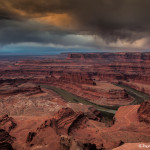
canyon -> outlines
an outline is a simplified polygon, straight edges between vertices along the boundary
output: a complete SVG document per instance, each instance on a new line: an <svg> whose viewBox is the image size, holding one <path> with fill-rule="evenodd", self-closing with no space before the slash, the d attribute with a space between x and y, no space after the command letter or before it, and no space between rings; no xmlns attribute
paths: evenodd
<svg viewBox="0 0 150 150"><path fill-rule="evenodd" d="M150 141L150 82L150 53L127 53L66 53L54 56L0 56L0 142L0 149L30 150L75 150L79 149L84 150L97 150L104 149L109 150L114 149L118 150L129 145L128 149L135 147L140 143L144 143L148 145Z"/></svg>

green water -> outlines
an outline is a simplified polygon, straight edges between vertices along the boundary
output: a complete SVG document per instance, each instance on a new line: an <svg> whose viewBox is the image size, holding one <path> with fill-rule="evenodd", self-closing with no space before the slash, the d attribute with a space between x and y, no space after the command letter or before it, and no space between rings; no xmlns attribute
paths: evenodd
<svg viewBox="0 0 150 150"><path fill-rule="evenodd" d="M42 89L43 88L44 88L52 90L62 97L64 100L72 103L82 103L82 104L94 106L97 110L101 111L102 115L104 116L112 119L116 111L117 110L111 109L109 109L109 108L112 108L111 107L106 106L102 106L91 102L85 99L80 97L68 92L69 91L64 90L60 88L58 88L54 86L44 85L40 85ZM112 106L113 109L114 108L116 107L114 107Z"/></svg>
<svg viewBox="0 0 150 150"><path fill-rule="evenodd" d="M81 103L85 105L89 105L93 106L98 110L101 112L104 117L110 119L108 120L112 120L113 117L116 111L119 107L120 106L102 106L89 101L88 100L73 94L63 89L53 86L40 84L41 88L45 88L51 90L52 90L62 97L64 100L72 103ZM114 85L124 88L126 90L128 94L134 98L134 100L130 105L140 104L144 101L146 101L150 99L150 95L145 94L134 89L128 86L124 85L121 83L117 84Z"/></svg>
<svg viewBox="0 0 150 150"><path fill-rule="evenodd" d="M150 95L146 94L142 92L138 91L137 90L130 87L121 83L120 81L119 83L114 85L124 88L130 96L134 98L134 101L129 105L132 105L141 104L142 102L150 100Z"/></svg>

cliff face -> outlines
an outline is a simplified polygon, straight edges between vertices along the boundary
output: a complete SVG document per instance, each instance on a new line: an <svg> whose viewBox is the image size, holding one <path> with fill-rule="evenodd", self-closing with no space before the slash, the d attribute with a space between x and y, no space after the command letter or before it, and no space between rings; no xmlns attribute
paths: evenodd
<svg viewBox="0 0 150 150"><path fill-rule="evenodd" d="M28 147L36 147L40 145L44 148L44 143L48 147L52 146L50 140L54 142L54 150L56 149L56 144L59 149L65 150L73 148L79 148L83 150L87 148L87 150L110 149L117 147L125 143L137 143L141 141L144 142L148 142L150 138L149 129L149 124L145 125L139 122L137 110L140 109L138 104L131 106L126 106L119 108L115 116L115 121L113 126L109 128L102 123L98 120L93 121L93 117L91 120L91 114L85 114L82 112L75 112L69 108L64 108L60 110L51 118L47 120L42 124L38 127L36 131L28 134L27 143ZM94 109L90 109L92 113L97 114ZM38 141L43 141L42 143L38 143ZM145 131L141 130L141 126L143 130ZM55 138L55 140L51 138Z"/></svg>
<svg viewBox="0 0 150 150"><path fill-rule="evenodd" d="M24 116L14 116L14 119L6 115L0 118L0 148L14 149L18 150L23 149L37 149L45 150L49 149L58 150L77 150L75 149L85 150L113 149L125 143L145 143L149 142L150 138L150 133L149 124L150 122L146 121L149 116L149 104L144 103L140 105L133 105L120 107L117 113L116 111L114 124L110 127L105 126L105 124L101 121L102 117L103 117L99 111L93 108L89 108L88 112L84 113L80 111L78 112L74 111L70 108L66 107L61 109L52 116L42 116L38 117ZM141 121L138 116L143 117ZM9 132L5 131L10 128ZM15 125L11 126L15 123Z"/></svg>
<svg viewBox="0 0 150 150"><path fill-rule="evenodd" d="M138 117L140 122L143 122L150 123L150 101L146 101L148 102L143 102L139 108L138 111Z"/></svg>
<svg viewBox="0 0 150 150"><path fill-rule="evenodd" d="M43 59L42 57L37 58L37 57L27 60L20 60L17 62L10 62L9 67L5 62L1 61L0 74L0 78L8 78L10 79L16 77L20 77L24 78L24 80L28 79L37 81L42 82L55 82L60 77L64 80L72 81L80 83L85 83L92 84L91 79L96 76L99 80L103 80L112 82L115 80L122 80L126 81L129 80L137 82L146 83L150 83L150 75L149 77L150 71L150 53L88 53L84 54L80 53L73 53L68 55L67 59L57 57L56 59L47 58ZM55 77L51 75L60 76L57 78L53 78ZM77 79L73 76L78 76L79 79Z"/></svg>
<svg viewBox="0 0 150 150"><path fill-rule="evenodd" d="M60 81L71 82L81 84L87 84L96 85L96 84L90 76L91 75L86 74L88 73L78 72L69 72L71 73L67 72L69 73L63 73L59 79Z"/></svg>
<svg viewBox="0 0 150 150"><path fill-rule="evenodd" d="M77 141L74 139L72 138L74 137L68 136L61 136L60 141L60 150L99 150L97 149L95 144L88 143L84 143Z"/></svg>
<svg viewBox="0 0 150 150"><path fill-rule="evenodd" d="M122 82L125 86L126 85L134 89L136 89L136 90L146 94L150 95L150 88L149 84L141 83L136 83L135 81L133 82L126 82L124 81Z"/></svg>
<svg viewBox="0 0 150 150"><path fill-rule="evenodd" d="M72 109L68 108L64 108L60 110L51 118L52 119L47 120L38 128L37 128L36 132L29 133L27 139L27 143L29 146L35 146L40 144L36 142L38 141L45 140L41 144L43 147L44 150L44 143L49 146L48 147L52 146L48 140L48 139L52 139L50 138L54 137L56 138L52 140L54 141L55 140L54 144L58 143L57 144L57 147L55 144L53 148L54 150L58 148L58 149L65 150L77 148L90 150L90 149L94 150L98 150L97 149L95 144L87 143L83 143L80 141L76 140L71 136L70 136L74 131L79 130L81 131L81 128L87 127L86 123L88 120L87 115L83 115L85 114L81 112L74 112ZM44 134L46 130L47 132L51 131L51 134L46 137L43 137L43 132Z"/></svg>
<svg viewBox="0 0 150 150"><path fill-rule="evenodd" d="M94 103L101 105L125 105L131 103L133 100L124 89L116 86L108 82L103 82L99 81L98 83L97 81L95 86L91 85L79 85L71 84L67 83L59 84L59 88L60 87L71 93L72 93L80 97L82 97Z"/></svg>
<svg viewBox="0 0 150 150"><path fill-rule="evenodd" d="M8 116L9 115L5 115L1 117L0 118L0 128L6 131L7 132L9 132L17 126L16 122L13 118Z"/></svg>
<svg viewBox="0 0 150 150"><path fill-rule="evenodd" d="M0 129L0 149L3 150L13 150L12 143L14 142L15 138L11 137L9 134L9 133L2 129Z"/></svg>
<svg viewBox="0 0 150 150"><path fill-rule="evenodd" d="M5 83L1 84L0 90L0 94L2 97L2 95L4 96L13 95L21 93L27 93L28 95L32 94L41 93L42 91L40 87L36 85L30 83L18 84L16 81L16 84Z"/></svg>
<svg viewBox="0 0 150 150"><path fill-rule="evenodd" d="M18 84L23 84L28 82L38 84L47 84L61 88L62 88L72 93L87 99L97 104L104 105L126 105L132 102L133 98L122 88L122 89L112 86L112 83L125 82L130 83L129 87L130 86L138 90L149 94L150 74L150 68L149 57L150 53L87 53L85 54L78 53L74 54L68 54L68 59L62 58L58 56L57 58L53 59L48 56L44 58L45 57L34 57L31 59L22 59L15 62L11 61L9 65L3 62L0 68L0 76L1 78L0 83L2 84L6 82L11 85L11 88L7 87L3 90L4 86L0 88L0 96L21 93L25 93L32 94L36 93L40 94L42 90L38 87L29 86L23 87L18 87ZM140 86L134 83L143 84ZM83 59L76 59L81 58Z"/></svg>
<svg viewBox="0 0 150 150"><path fill-rule="evenodd" d="M10 117L7 115L3 116L0 118L0 149L3 150L13 150L12 144L13 144L16 138L11 136L10 134L11 130L13 130L17 125L15 121L12 117Z"/></svg>
<svg viewBox="0 0 150 150"><path fill-rule="evenodd" d="M90 53L86 54L72 53L73 54L68 54L68 60L72 61L73 62L77 60L80 62L90 64L92 64L93 68L99 77L99 80L104 80L113 82L115 80L130 80L138 82L146 83L150 83L150 76L149 78L150 68L149 64L150 60L150 53Z"/></svg>
<svg viewBox="0 0 150 150"><path fill-rule="evenodd" d="M107 59L112 60L130 61L149 61L150 59L150 53L87 53L89 54L85 53L71 53L70 55L69 53L67 58L70 59L99 59L103 60Z"/></svg>
<svg viewBox="0 0 150 150"><path fill-rule="evenodd" d="M43 124L37 129L39 130L43 129L47 127L51 127L55 130L58 135L69 135L69 134L71 131L71 127L75 127L76 128L74 125L74 123L79 121L79 120L84 118L84 114L79 112L80 113L75 113L72 109L68 108L64 108L60 110L59 109L58 114L57 112L51 120L46 120L44 124Z"/></svg>

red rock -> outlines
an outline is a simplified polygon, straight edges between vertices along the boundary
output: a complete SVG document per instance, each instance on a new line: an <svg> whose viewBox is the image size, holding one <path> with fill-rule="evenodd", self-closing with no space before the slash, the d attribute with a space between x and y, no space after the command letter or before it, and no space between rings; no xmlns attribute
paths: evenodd
<svg viewBox="0 0 150 150"><path fill-rule="evenodd" d="M150 145L149 147L150 143L146 143L140 142L142 143L126 143L121 146L118 147L113 149L114 150L138 150L145 149L149 149Z"/></svg>
<svg viewBox="0 0 150 150"><path fill-rule="evenodd" d="M150 60L150 54L148 53L135 53L137 52L132 53L128 52L128 53L123 52L121 53L72 53L68 54L67 60L68 59L99 59L103 60L107 59L111 60L115 60L130 61L143 61Z"/></svg>
<svg viewBox="0 0 150 150"><path fill-rule="evenodd" d="M83 113L79 112L80 113L76 113L70 108L62 108L62 109L57 112L59 113L56 113L52 119L48 120L46 120L44 124L42 124L38 130L45 129L43 128L51 127L55 130L58 135L69 135L69 132L71 132L71 128L75 127L74 126L74 123L80 121L80 119L84 118L85 117Z"/></svg>
<svg viewBox="0 0 150 150"><path fill-rule="evenodd" d="M61 136L60 141L60 150L69 150L67 149L71 150L75 150L79 149L84 150L99 150L97 149L95 144L87 143L83 143L79 141L77 141L74 139L72 138L74 137L68 136Z"/></svg>
<svg viewBox="0 0 150 150"><path fill-rule="evenodd" d="M102 116L97 110L87 110L87 113L75 112L68 108L60 110L54 117L47 119L49 115L63 107L69 107L68 103L63 101L56 93L49 92L49 95L46 90L42 89L45 92L42 92L39 86L29 84L29 82L37 84L41 83L63 88L70 92L87 99L97 104L113 106L114 105L129 105L133 100L123 88L112 86L112 82L118 83L118 81L128 82L134 84L134 88L149 94L150 74L150 53L93 53L79 54L69 54L66 60L66 55L53 57L47 56L21 57L16 61L17 58L9 60L0 60L0 95L1 99L0 104L1 114L22 115L21 119L16 121L18 125L12 130L13 127L10 120L8 122L2 119L3 124L1 126L11 133L9 134L17 138L13 145L16 150L25 149L51 149L52 145L53 150L73 148L90 149L112 149L119 146L121 142L128 143L150 142L149 113L149 104L143 104L140 106L135 106L131 105L122 107L119 108L115 115L115 121L114 125L108 128L101 122ZM0 146L10 146L11 142L6 140L4 141L9 144L1 143ZM36 119L36 115L42 116ZM79 108L75 110L81 110ZM31 117L32 114L35 117Z"/></svg>
<svg viewBox="0 0 150 150"><path fill-rule="evenodd" d="M109 106L118 105L125 105L130 104L133 100L133 98L129 96L127 92L122 88L114 85L108 82L96 81L97 85L95 86L85 84L81 85L70 84L68 83L59 84L59 87L65 89L65 90L78 96L88 100L99 105L111 105Z"/></svg>
<svg viewBox="0 0 150 150"><path fill-rule="evenodd" d="M36 132L29 132L28 135L26 142L27 143L31 142L36 135Z"/></svg>
<svg viewBox="0 0 150 150"><path fill-rule="evenodd" d="M9 132L17 126L16 122L13 118L8 116L9 115L6 115L0 118L0 129L4 129L5 131Z"/></svg>
<svg viewBox="0 0 150 150"><path fill-rule="evenodd" d="M103 117L102 118L101 112L92 107L90 107L89 110L89 112L85 113L85 114L88 119L95 120L100 122L101 121Z"/></svg>
<svg viewBox="0 0 150 150"><path fill-rule="evenodd" d="M15 138L10 136L9 133L2 129L0 129L0 149L3 150L13 150L12 145L10 145L14 142Z"/></svg>
<svg viewBox="0 0 150 150"><path fill-rule="evenodd" d="M90 148L95 150L100 149L112 149L124 143L148 142L150 138L149 126L140 122L139 123L137 111L139 107L138 105L132 105L128 106L120 107L115 116L116 120L113 126L107 127L99 120L94 120L92 116L92 118L88 117L88 115L81 112L75 112L69 108L64 108L59 110L54 116L49 119L44 119L47 121L41 121L39 117L35 122L29 124L27 120L28 116L24 121L24 123L28 124L25 128L22 124L20 119L20 126L18 130L18 134L20 130L25 136L28 133L26 140L20 142L20 148L23 143L27 142L27 149L31 148L35 149L39 147L44 150L48 149L53 148L53 150L63 149L76 149L80 148L89 150ZM90 108L89 112L96 116L102 116L94 108ZM17 138L19 141L17 133L15 135L15 130L17 130L17 126L16 129L14 130L11 131ZM44 122L39 124L39 121ZM33 125L36 125L35 130ZM17 145L18 140L14 145ZM36 117L33 117L32 121ZM44 120L42 116L41 119ZM32 131L29 129L32 128Z"/></svg>
<svg viewBox="0 0 150 150"><path fill-rule="evenodd" d="M119 141L112 141L114 142L110 141L105 142L107 143L104 142L103 145L104 149L108 149L120 146L124 144L124 142L117 140Z"/></svg>
<svg viewBox="0 0 150 150"><path fill-rule="evenodd" d="M70 73L65 73L58 79L61 81L72 82L80 84L87 84L96 85L96 84L93 80L87 73L77 72L68 72Z"/></svg>
<svg viewBox="0 0 150 150"><path fill-rule="evenodd" d="M0 143L0 149L3 150L14 150L11 144L9 143Z"/></svg>
<svg viewBox="0 0 150 150"><path fill-rule="evenodd" d="M36 133L29 133L27 138L28 144L29 145L31 146L38 145L37 141L41 141L42 139L44 140L42 144L41 142L41 146L44 143L48 144L50 147L49 143L47 143L47 140L53 137L56 137L55 141L56 143L60 142L59 143L57 146L61 147L59 149L67 150L68 149L72 147L81 147L86 150L86 149L89 150L90 149L97 150L96 145L94 144L89 143L81 141L77 141L72 138L68 136L73 130L78 130L78 128L86 126L85 123L85 122L87 119L85 115L83 113L79 112L78 113L69 108L62 108L62 109L58 111L59 112L55 114L54 117L49 120L47 120L37 129ZM44 133L47 132L47 133L51 132L51 133L48 137L47 134L44 136Z"/></svg>
<svg viewBox="0 0 150 150"><path fill-rule="evenodd" d="M50 82L50 83L54 82L58 82L54 76L51 76L52 74L60 77L66 72L72 73L77 72L81 72L84 74L88 74L92 75L92 79L96 74L96 78L99 78L99 80L102 80L114 82L114 80L128 80L145 83L150 83L150 75L149 77L150 69L149 65L150 59L150 53L128 53L122 52L124 53L84 53L86 54L78 53L73 53L68 54L68 59L62 58L62 55L55 57L47 56L44 60L42 56L38 57L32 57L31 59L27 59L21 58L17 63L14 61L10 61L7 65L4 60L1 60L1 64L0 71L0 77L5 78L9 82L15 82L21 83L30 81L31 82L41 82L45 83ZM76 84L78 81L86 83L86 81L79 79L79 81L75 79ZM67 76L66 81L70 79L71 78ZM0 82L1 83L3 82L3 78ZM75 77L70 77L73 78Z"/></svg>
<svg viewBox="0 0 150 150"><path fill-rule="evenodd" d="M138 110L138 117L140 122L143 122L150 123L150 101L145 101L147 102L143 102L140 106Z"/></svg>
<svg viewBox="0 0 150 150"><path fill-rule="evenodd" d="M5 83L5 84L3 83L0 88L0 95L4 95L6 96L18 94L22 93L26 94L27 93L28 95L35 94L43 92L42 91L40 87L41 86L38 86L34 84L29 83L19 84L11 84Z"/></svg>
<svg viewBox="0 0 150 150"><path fill-rule="evenodd" d="M138 83L134 81L135 82L131 81L133 82L129 82L123 81L122 84L126 85L132 88L137 90L138 91L139 91L148 95L150 95L150 85L148 84L142 83Z"/></svg>

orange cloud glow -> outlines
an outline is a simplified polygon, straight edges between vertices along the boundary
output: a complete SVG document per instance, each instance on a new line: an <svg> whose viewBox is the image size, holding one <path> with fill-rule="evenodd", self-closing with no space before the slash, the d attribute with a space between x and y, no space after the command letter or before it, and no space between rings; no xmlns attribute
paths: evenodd
<svg viewBox="0 0 150 150"><path fill-rule="evenodd" d="M37 18L32 19L36 21L37 21L41 23L41 22L45 24L49 24L63 29L69 29L71 30L76 28L77 26L77 24L73 18L67 14L65 13L60 14L56 14L52 13L54 14L49 14L46 16L39 17Z"/></svg>

